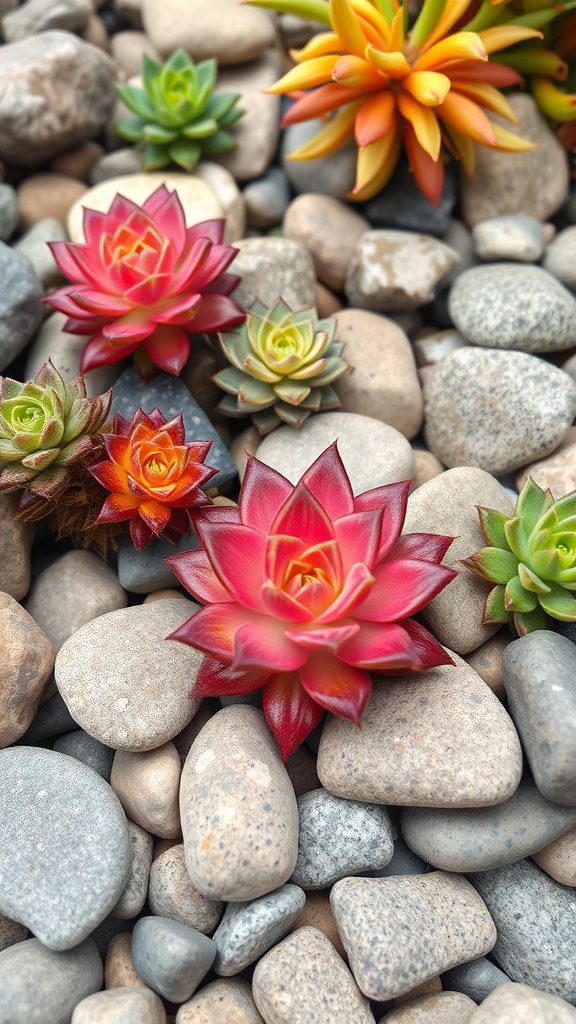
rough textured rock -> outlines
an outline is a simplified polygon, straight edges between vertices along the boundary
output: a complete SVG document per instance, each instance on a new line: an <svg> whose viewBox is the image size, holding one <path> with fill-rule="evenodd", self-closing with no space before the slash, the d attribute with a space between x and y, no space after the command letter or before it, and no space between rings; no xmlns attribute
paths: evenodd
<svg viewBox="0 0 576 1024"><path fill-rule="evenodd" d="M41 300L43 292L29 258L0 241L0 353L0 370L4 369L23 350L41 322L43 315ZM0 50L0 80L2 75Z"/></svg>
<svg viewBox="0 0 576 1024"><path fill-rule="evenodd" d="M273 237L240 239L236 244L239 250L231 267L232 271L242 277L241 284L234 290L234 300L247 309L257 298L269 307L280 295L294 311L314 305L316 296L316 277L313 262L307 248L300 242Z"/></svg>
<svg viewBox="0 0 576 1024"><path fill-rule="evenodd" d="M370 227L370 222L353 208L332 197L316 193L304 193L293 200L286 212L283 223L284 237L299 241L307 247L312 257L318 278L330 288L339 291L343 290L348 266L355 248L361 237Z"/></svg>
<svg viewBox="0 0 576 1024"><path fill-rule="evenodd" d="M50 640L27 612L10 595L0 592L0 648L2 652L2 661L0 665L0 747L7 747L22 736L32 721L45 685L52 670L54 658Z"/></svg>
<svg viewBox="0 0 576 1024"><path fill-rule="evenodd" d="M176 1024L225 1024L266 1024L257 1009L252 994L251 986L241 978L227 979L212 982L205 986L190 1000L180 1006L176 1018Z"/></svg>
<svg viewBox="0 0 576 1024"><path fill-rule="evenodd" d="M70 32L81 32L86 26L93 9L90 0L60 0L56 5L50 0L28 0L27 3L8 13L2 20L2 30L5 42L12 43L32 35L54 29L60 29Z"/></svg>
<svg viewBox="0 0 576 1024"><path fill-rule="evenodd" d="M458 254L432 236L384 229L366 231L361 237L349 262L345 285L345 291L351 305L382 312L414 309L431 301L436 288L448 272L456 266L459 260Z"/></svg>
<svg viewBox="0 0 576 1024"><path fill-rule="evenodd" d="M104 745L83 730L79 729L59 737L53 744L53 749L78 759L102 776L109 783L115 751L113 749Z"/></svg>
<svg viewBox="0 0 576 1024"><path fill-rule="evenodd" d="M531 263L539 261L544 249L545 239L545 227L538 219L522 214L489 218L476 224L472 232L472 236L475 253L481 259L486 261L499 260L513 260L523 263Z"/></svg>
<svg viewBox="0 0 576 1024"><path fill-rule="evenodd" d="M224 905L219 901L207 899L199 893L192 883L186 869L184 845L179 843L155 857L151 865L148 897L150 908L155 915L172 919L195 929L210 936L218 924Z"/></svg>
<svg viewBox="0 0 576 1024"><path fill-rule="evenodd" d="M128 819L127 823L131 850L131 871L125 888L117 903L111 912L111 916L120 920L132 920L139 915L145 903L148 890L148 883L153 851L153 837L144 829Z"/></svg>
<svg viewBox="0 0 576 1024"><path fill-rule="evenodd" d="M464 994L457 992L445 991L437 994L421 997L409 1002L386 1015L378 1024L470 1024L474 1012L478 1005Z"/></svg>
<svg viewBox="0 0 576 1024"><path fill-rule="evenodd" d="M493 963L485 957L480 957L455 967L444 974L442 979L443 985L447 988L465 993L477 1003L481 1003L496 988L509 982L509 978Z"/></svg>
<svg viewBox="0 0 576 1024"><path fill-rule="evenodd" d="M543 261L543 265L546 270L573 292L576 291L576 226L570 226L559 232L546 249Z"/></svg>
<svg viewBox="0 0 576 1024"><path fill-rule="evenodd" d="M305 904L306 897L302 889L295 885L286 885L249 903L229 903L222 920L213 936L217 951L213 967L216 973L223 976L235 975L257 960L287 933Z"/></svg>
<svg viewBox="0 0 576 1024"><path fill-rule="evenodd" d="M100 989L103 975L102 962L92 939L87 939L73 949L63 952L56 952L47 948L37 939L33 938L14 945L0 953L0 1019L12 1024L69 1024L73 1010L80 1000Z"/></svg>
<svg viewBox="0 0 576 1024"><path fill-rule="evenodd" d="M34 525L14 518L19 502L19 494L17 493L0 494L0 590L19 601L27 594L30 584L30 550L34 534Z"/></svg>
<svg viewBox="0 0 576 1024"><path fill-rule="evenodd" d="M0 952L12 945L24 941L28 935L28 931L27 927L3 915L0 915Z"/></svg>
<svg viewBox="0 0 576 1024"><path fill-rule="evenodd" d="M234 0L217 0L207 5L201 0L168 0L160 5L154 0L142 0L142 14L145 31L159 51L166 57L176 48L183 47L195 61L216 58L220 65L243 63L254 59L275 42L275 23L266 11L250 8L246 10L237 6Z"/></svg>
<svg viewBox="0 0 576 1024"><path fill-rule="evenodd" d="M576 826L533 855L535 862L552 878L566 886L576 887Z"/></svg>

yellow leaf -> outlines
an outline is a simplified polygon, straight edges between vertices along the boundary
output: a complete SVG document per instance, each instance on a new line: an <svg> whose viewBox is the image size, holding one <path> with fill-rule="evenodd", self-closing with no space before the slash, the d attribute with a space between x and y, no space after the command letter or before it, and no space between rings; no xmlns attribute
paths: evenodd
<svg viewBox="0 0 576 1024"><path fill-rule="evenodd" d="M365 52L365 57L376 68L391 78L401 78L410 73L410 66L403 54L399 52L387 53L377 49L371 45L367 45Z"/></svg>
<svg viewBox="0 0 576 1024"><path fill-rule="evenodd" d="M363 149L359 149L357 164L357 177L355 187L347 197L358 202L366 200L378 193L388 182L397 164L401 149L401 135L398 125L395 130L385 138Z"/></svg>
<svg viewBox="0 0 576 1024"><path fill-rule="evenodd" d="M290 55L296 63L301 63L308 60L324 56L328 54L337 54L341 49L341 43L338 36L334 33L330 32L316 34L301 50L290 50Z"/></svg>
<svg viewBox="0 0 576 1024"><path fill-rule="evenodd" d="M473 59L486 60L487 56L479 34L463 31L440 41L418 57L412 67L412 71L438 70L443 65L452 61Z"/></svg>
<svg viewBox="0 0 576 1024"><path fill-rule="evenodd" d="M446 75L431 71L414 72L405 77L402 82L402 87L407 91L420 103L426 106L435 106L442 103L451 86L450 80Z"/></svg>
<svg viewBox="0 0 576 1024"><path fill-rule="evenodd" d="M511 131L493 122L492 126L495 138L495 148L503 151L512 152L526 152L537 148L537 144L528 140L522 138Z"/></svg>
<svg viewBox="0 0 576 1024"><path fill-rule="evenodd" d="M335 61L339 58L332 56L323 56L306 62L292 69L277 82L265 91L269 93L281 93L308 88L324 84L332 80L332 71Z"/></svg>
<svg viewBox="0 0 576 1024"><path fill-rule="evenodd" d="M345 51L362 57L368 40L362 30L358 17L348 0L329 0L330 17L332 26L342 42Z"/></svg>
<svg viewBox="0 0 576 1024"><path fill-rule="evenodd" d="M491 146L495 140L493 126L481 108L473 101L451 89L443 103L436 109L439 117L471 140L478 143Z"/></svg>
<svg viewBox="0 0 576 1024"><path fill-rule="evenodd" d="M487 54L503 49L518 42L534 38L543 38L543 34L537 30L517 25L501 25L482 30L478 33Z"/></svg>
<svg viewBox="0 0 576 1024"><path fill-rule="evenodd" d="M310 140L293 153L288 154L288 160L306 160L315 159L328 154L353 137L356 116L362 104L362 99L344 107Z"/></svg>
<svg viewBox="0 0 576 1024"><path fill-rule="evenodd" d="M439 158L441 139L440 129L436 115L429 107L423 106L401 89L398 94L398 104L401 115L412 125L419 146L435 161Z"/></svg>
<svg viewBox="0 0 576 1024"><path fill-rule="evenodd" d="M487 109L517 125L518 120L506 97L496 88L488 84L459 80L451 84L454 91L467 97L475 102L480 106Z"/></svg>

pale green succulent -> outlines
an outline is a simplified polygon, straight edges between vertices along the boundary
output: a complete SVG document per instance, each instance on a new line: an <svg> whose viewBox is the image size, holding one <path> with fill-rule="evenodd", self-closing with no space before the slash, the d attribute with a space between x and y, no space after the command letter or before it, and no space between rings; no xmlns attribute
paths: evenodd
<svg viewBox="0 0 576 1024"><path fill-rule="evenodd" d="M83 377L66 384L50 362L43 365L34 380L23 384L9 378L0 377L0 493L23 488L43 498L53 498L65 489L69 477L70 467L91 455L94 447L94 437L106 421L112 398L112 391L92 399L87 398Z"/></svg>
<svg viewBox="0 0 576 1024"><path fill-rule="evenodd" d="M313 411L339 408L341 404L330 384L352 368L341 357L343 345L334 341L336 321L328 319L318 319L313 307L294 312L281 298L269 308L257 300L249 309L245 322L235 329L219 335L222 348L231 365L217 373L212 379L227 393L216 408L229 416L242 416L249 414L262 435L284 422L298 428Z"/></svg>
<svg viewBox="0 0 576 1024"><path fill-rule="evenodd" d="M212 59L195 64L184 50L178 49L163 66L144 54L142 71L143 87L117 84L116 89L123 102L135 114L121 120L116 126L117 133L131 141L144 144L144 165L147 170L159 169L173 162L187 170L192 170L204 154L209 155L230 149L236 144L233 136L228 130L244 113L235 107L240 94L226 92L213 94L217 73L217 61Z"/></svg>
<svg viewBox="0 0 576 1024"><path fill-rule="evenodd" d="M576 518L576 491L555 501L550 491L543 491L530 477L519 494L513 518L495 510L478 507L481 526L489 545L463 561L464 565L483 578L496 584L487 597L483 622L490 623L513 621L519 635L546 627L546 616L563 621L576 621Z"/></svg>

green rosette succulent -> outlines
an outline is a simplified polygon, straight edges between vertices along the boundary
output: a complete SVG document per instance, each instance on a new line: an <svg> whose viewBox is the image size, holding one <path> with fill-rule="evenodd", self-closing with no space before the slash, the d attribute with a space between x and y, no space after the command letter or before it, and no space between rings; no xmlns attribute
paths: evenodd
<svg viewBox="0 0 576 1024"><path fill-rule="evenodd" d="M43 365L34 380L23 384L9 378L0 377L0 492L22 489L46 499L54 499L66 489L73 466L91 455L99 438L95 436L106 421L112 398L112 391L91 399L86 397L85 381L80 377L67 384L49 361Z"/></svg>
<svg viewBox="0 0 576 1024"><path fill-rule="evenodd" d="M329 319L318 319L312 307L295 312L280 298L268 309L258 299L248 310L245 322L235 329L219 335L222 348L231 365L211 377L226 393L216 409L234 418L249 414L261 434L266 434L283 422L298 428L312 412L338 408L342 405L330 384L352 368L341 356L343 345L334 341L337 323Z"/></svg>
<svg viewBox="0 0 576 1024"><path fill-rule="evenodd" d="M122 119L116 126L117 133L131 141L144 144L144 165L147 170L161 169L173 162L189 171L193 169L203 154L210 155L233 148L236 143L229 129L244 113L234 107L240 94L226 92L213 94L217 73L217 61L212 59L195 64L184 50L178 49L163 66L144 54L142 72L143 88L120 84L116 86L119 96L134 115Z"/></svg>
<svg viewBox="0 0 576 1024"><path fill-rule="evenodd" d="M555 501L550 491L541 489L532 479L528 479L517 500L514 518L499 511L478 507L481 526L489 545L462 561L465 566L483 578L496 584L487 597L483 620L486 624L512 621L519 635L547 627L546 616L563 621L576 621L576 518L576 491Z"/></svg>

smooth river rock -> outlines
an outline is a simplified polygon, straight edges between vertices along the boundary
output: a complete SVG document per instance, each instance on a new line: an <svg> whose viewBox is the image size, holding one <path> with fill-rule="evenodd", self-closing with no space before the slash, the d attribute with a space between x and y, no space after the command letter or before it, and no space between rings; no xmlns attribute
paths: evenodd
<svg viewBox="0 0 576 1024"><path fill-rule="evenodd" d="M0 953L0 1020L6 1024L70 1024L72 1012L77 1004L87 996L98 991L102 985L103 975L102 962L94 943L90 938L66 952L57 952L47 948L36 937L11 946Z"/></svg>
<svg viewBox="0 0 576 1024"><path fill-rule="evenodd" d="M288 884L251 902L243 903L229 903L222 920L213 936L217 951L213 967L216 973L223 976L235 975L257 960L286 934L304 907L306 900L304 891L297 885Z"/></svg>
<svg viewBox="0 0 576 1024"><path fill-rule="evenodd" d="M44 688L52 670L54 657L50 640L26 610L10 595L0 591L0 647L2 658L0 665L0 747L7 747L22 736L32 721Z"/></svg>
<svg viewBox="0 0 576 1024"><path fill-rule="evenodd" d="M563 999L532 987L528 984L508 983L499 987L484 1001L471 1018L470 1024L523 1024L576 1024L576 1009Z"/></svg>

